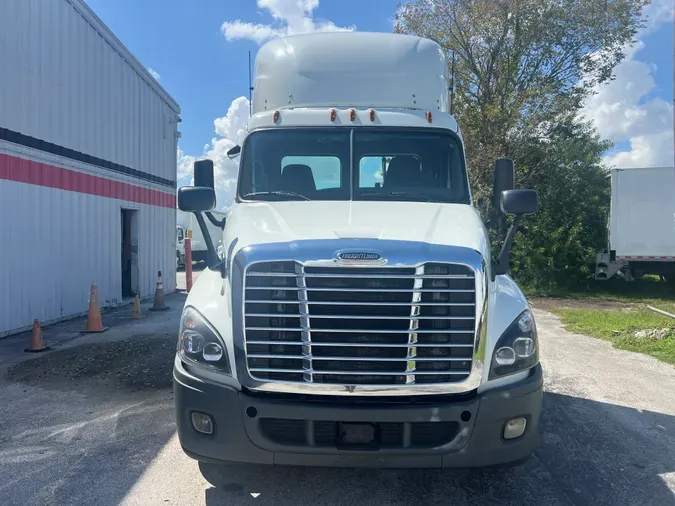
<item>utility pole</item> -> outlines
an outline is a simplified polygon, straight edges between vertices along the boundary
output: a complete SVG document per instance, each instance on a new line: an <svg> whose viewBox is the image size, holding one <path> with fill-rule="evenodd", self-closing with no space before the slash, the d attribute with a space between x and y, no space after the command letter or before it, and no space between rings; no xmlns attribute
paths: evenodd
<svg viewBox="0 0 675 506"><path fill-rule="evenodd" d="M450 79L450 114L453 115L454 95L454 89L455 61L455 52L453 49L452 54L451 74Z"/></svg>

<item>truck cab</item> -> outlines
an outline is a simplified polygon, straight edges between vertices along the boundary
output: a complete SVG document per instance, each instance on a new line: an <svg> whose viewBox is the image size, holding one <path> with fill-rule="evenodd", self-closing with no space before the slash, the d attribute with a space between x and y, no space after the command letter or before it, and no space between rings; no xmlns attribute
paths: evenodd
<svg viewBox="0 0 675 506"><path fill-rule="evenodd" d="M185 239L187 236L187 230L182 225L176 225L176 269L180 268L185 266Z"/></svg>
<svg viewBox="0 0 675 506"><path fill-rule="evenodd" d="M243 142L228 154L241 157L235 200L222 222L222 257L210 246L209 268L202 273L187 297L181 321L173 374L178 435L185 453L200 461L319 466L380 467L469 467L518 462L530 456L537 444L542 392L536 325L525 296L508 274L508 255L521 218L537 211L537 195L533 190L515 189L513 162L502 158L495 163L495 204L514 219L500 252L493 255L487 229L473 203L460 128L448 110L447 62L440 47L433 41L407 35L372 33L325 33L278 38L262 46L255 60L253 108ZM195 162L195 186L178 190L179 208L194 213L202 229L215 206L212 162Z"/></svg>

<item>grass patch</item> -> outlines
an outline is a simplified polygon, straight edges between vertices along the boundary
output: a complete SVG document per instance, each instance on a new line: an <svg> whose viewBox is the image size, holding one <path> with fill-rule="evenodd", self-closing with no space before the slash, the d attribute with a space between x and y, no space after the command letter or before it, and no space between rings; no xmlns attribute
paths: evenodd
<svg viewBox="0 0 675 506"><path fill-rule="evenodd" d="M659 340L638 338L633 335L623 335L616 338L613 342L614 347L620 349L646 354L658 359L664 362L675 365L675 333L671 333L669 337Z"/></svg>
<svg viewBox="0 0 675 506"><path fill-rule="evenodd" d="M647 309L645 304L638 304L634 307L605 309L555 308L550 309L560 317L567 329L573 332L608 340L617 348L647 354L670 364L675 364L675 319L664 316ZM635 333L640 330L659 329L670 328L667 338L659 339L635 337ZM675 314L675 302L666 302L659 300L655 307Z"/></svg>
<svg viewBox="0 0 675 506"><path fill-rule="evenodd" d="M652 311L643 306L624 308L602 309L556 308L552 310L560 316L569 330L579 333L608 340L619 333L633 333L640 330L659 328L675 328L675 320ZM667 305L661 303L658 308L675 314L675 303Z"/></svg>
<svg viewBox="0 0 675 506"><path fill-rule="evenodd" d="M564 298L583 300L599 300L633 303L642 303L654 305L671 301L675 304L675 285L660 281L657 276L645 276L644 278L631 282L627 282L622 279L613 278L607 281L597 281L584 288L574 289L564 289L560 288L548 290L543 290L525 286L521 287L527 296Z"/></svg>

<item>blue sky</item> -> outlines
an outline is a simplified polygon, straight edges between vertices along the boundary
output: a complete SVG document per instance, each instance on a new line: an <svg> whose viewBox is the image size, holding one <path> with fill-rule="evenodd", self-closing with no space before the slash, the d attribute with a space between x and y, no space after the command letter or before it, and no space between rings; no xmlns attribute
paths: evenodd
<svg viewBox="0 0 675 506"><path fill-rule="evenodd" d="M259 46L256 42L248 40L227 41L221 31L222 22L239 20L257 23L271 24L274 20L268 11L258 8L254 0L86 0L97 14L144 65L160 73L160 82L182 107L182 117L180 146L185 153L200 154L204 145L214 137L214 119L225 115L233 99L241 95L248 96L248 50L254 56ZM312 17L317 20L329 20L338 26L356 25L357 29L372 31L392 31L392 20L397 4L397 0L321 0Z"/></svg>
<svg viewBox="0 0 675 506"><path fill-rule="evenodd" d="M254 57L261 41L268 37L287 32L298 32L349 27L364 31L391 31L398 0L85 0L143 64L157 73L160 82L181 106L182 115L178 176L189 174L193 158L206 155L217 161L216 170L223 197L219 196L219 206L233 187L236 165L222 156L237 141L249 110L246 101L237 97L248 96L248 50ZM607 154L606 162L620 166L673 165L673 0L653 0L646 13L649 17L648 27L639 34L637 45L628 50L628 57L616 70L617 77L612 83L597 90L597 94L587 102L584 115L593 121L602 135L615 141L616 147Z"/></svg>

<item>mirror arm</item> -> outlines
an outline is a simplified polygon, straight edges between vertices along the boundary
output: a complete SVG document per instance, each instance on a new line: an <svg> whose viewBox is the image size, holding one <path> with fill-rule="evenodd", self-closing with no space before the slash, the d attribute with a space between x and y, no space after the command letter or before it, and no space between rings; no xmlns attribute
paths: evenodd
<svg viewBox="0 0 675 506"><path fill-rule="evenodd" d="M508 271L510 254L514 238L518 230L520 221L522 215L516 215L509 229L499 254L496 260L493 259L492 272L492 281L494 281L497 275L506 274Z"/></svg>
<svg viewBox="0 0 675 506"><path fill-rule="evenodd" d="M210 222L215 226L221 228L219 229L224 229L226 221L226 219L218 220L215 218L211 212L205 212L206 215Z"/></svg>
<svg viewBox="0 0 675 506"><path fill-rule="evenodd" d="M196 218L203 236L205 242L207 247L208 258L207 262L210 268L215 267L219 263L220 259L219 259L211 237L206 225L204 218L200 212L193 212Z"/></svg>

